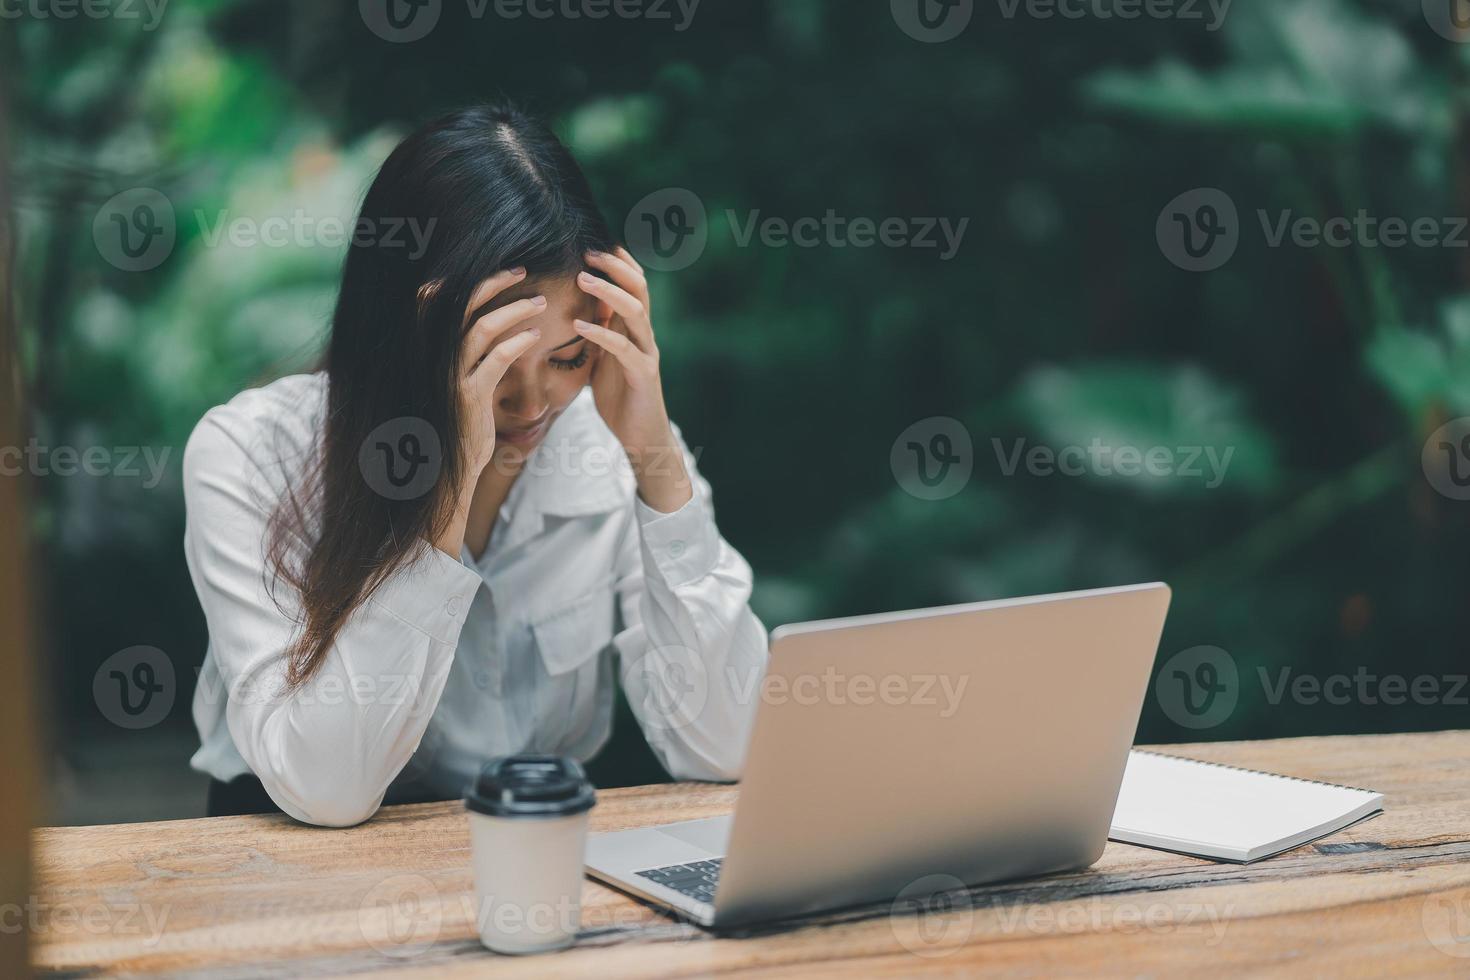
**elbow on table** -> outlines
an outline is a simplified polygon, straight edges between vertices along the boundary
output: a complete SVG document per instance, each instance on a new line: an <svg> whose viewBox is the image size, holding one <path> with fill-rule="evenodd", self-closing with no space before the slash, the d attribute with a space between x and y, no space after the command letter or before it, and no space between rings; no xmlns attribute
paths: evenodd
<svg viewBox="0 0 1470 980"><path fill-rule="evenodd" d="M375 815L381 805L383 796L362 788L345 786L291 787L262 776L262 782L274 802L289 816L302 823L327 828L347 828L363 823Z"/></svg>
<svg viewBox="0 0 1470 980"><path fill-rule="evenodd" d="M346 828L356 826L365 822L373 817L380 807L380 801L371 801L365 805L351 802L329 801L313 802L310 810L303 810L299 813L290 813L297 821L325 828Z"/></svg>
<svg viewBox="0 0 1470 980"><path fill-rule="evenodd" d="M688 749L677 753L666 761L666 767L674 779L727 783L739 782L745 762L743 749L736 747L712 747L703 751L692 751Z"/></svg>

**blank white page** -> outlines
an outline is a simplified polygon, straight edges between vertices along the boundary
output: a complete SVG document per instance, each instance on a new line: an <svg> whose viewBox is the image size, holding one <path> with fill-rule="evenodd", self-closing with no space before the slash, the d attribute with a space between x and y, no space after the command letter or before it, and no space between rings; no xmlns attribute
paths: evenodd
<svg viewBox="0 0 1470 980"><path fill-rule="evenodd" d="M1382 808L1381 793L1136 751L1130 752L1110 835L1115 840L1229 861L1250 861L1271 855L1338 830Z"/></svg>

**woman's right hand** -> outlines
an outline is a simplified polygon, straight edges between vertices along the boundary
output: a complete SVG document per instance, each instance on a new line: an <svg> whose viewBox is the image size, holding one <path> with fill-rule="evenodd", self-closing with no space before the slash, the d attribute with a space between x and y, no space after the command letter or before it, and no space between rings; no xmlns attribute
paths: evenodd
<svg viewBox="0 0 1470 980"><path fill-rule="evenodd" d="M533 327L501 342L496 342L518 324L543 312L547 302L545 296L537 295L500 306L478 317L465 336L462 374L459 383L462 452L465 465L463 473L464 485L456 489L456 509L450 526L436 543L439 548L457 559L460 553L470 501L482 472L491 460L495 447L496 424L493 412L496 389L510 365L537 343L541 332ZM466 321L500 294L523 281L526 275L524 267L501 271L482 282L471 297L465 312Z"/></svg>

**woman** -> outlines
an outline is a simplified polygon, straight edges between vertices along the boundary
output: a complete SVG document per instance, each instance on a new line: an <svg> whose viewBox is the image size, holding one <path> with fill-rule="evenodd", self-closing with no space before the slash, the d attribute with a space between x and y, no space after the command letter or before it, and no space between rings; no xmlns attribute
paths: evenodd
<svg viewBox="0 0 1470 980"><path fill-rule="evenodd" d="M202 743L191 764L211 776L211 813L280 809L300 821L327 826L356 825L387 801L457 797L487 757L528 750L591 758L610 736L616 662L631 706L653 751L676 779L736 780L766 654L766 632L747 606L752 572L716 529L708 488L665 410L646 280L630 253L615 243L573 158L548 129L513 108L479 107L444 116L409 136L388 158L368 192L344 271L323 371L246 391L203 417L185 450L186 554L211 637L193 707ZM428 248L408 248L404 225L428 231Z"/></svg>

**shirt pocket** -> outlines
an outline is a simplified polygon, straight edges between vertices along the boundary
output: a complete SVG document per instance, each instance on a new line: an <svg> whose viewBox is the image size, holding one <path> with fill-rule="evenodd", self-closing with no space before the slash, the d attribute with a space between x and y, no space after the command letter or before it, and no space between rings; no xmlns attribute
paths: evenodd
<svg viewBox="0 0 1470 980"><path fill-rule="evenodd" d="M555 678L575 671L587 664L609 645L613 636L615 599L611 579L569 603L537 618L530 624L533 640L547 674Z"/></svg>

